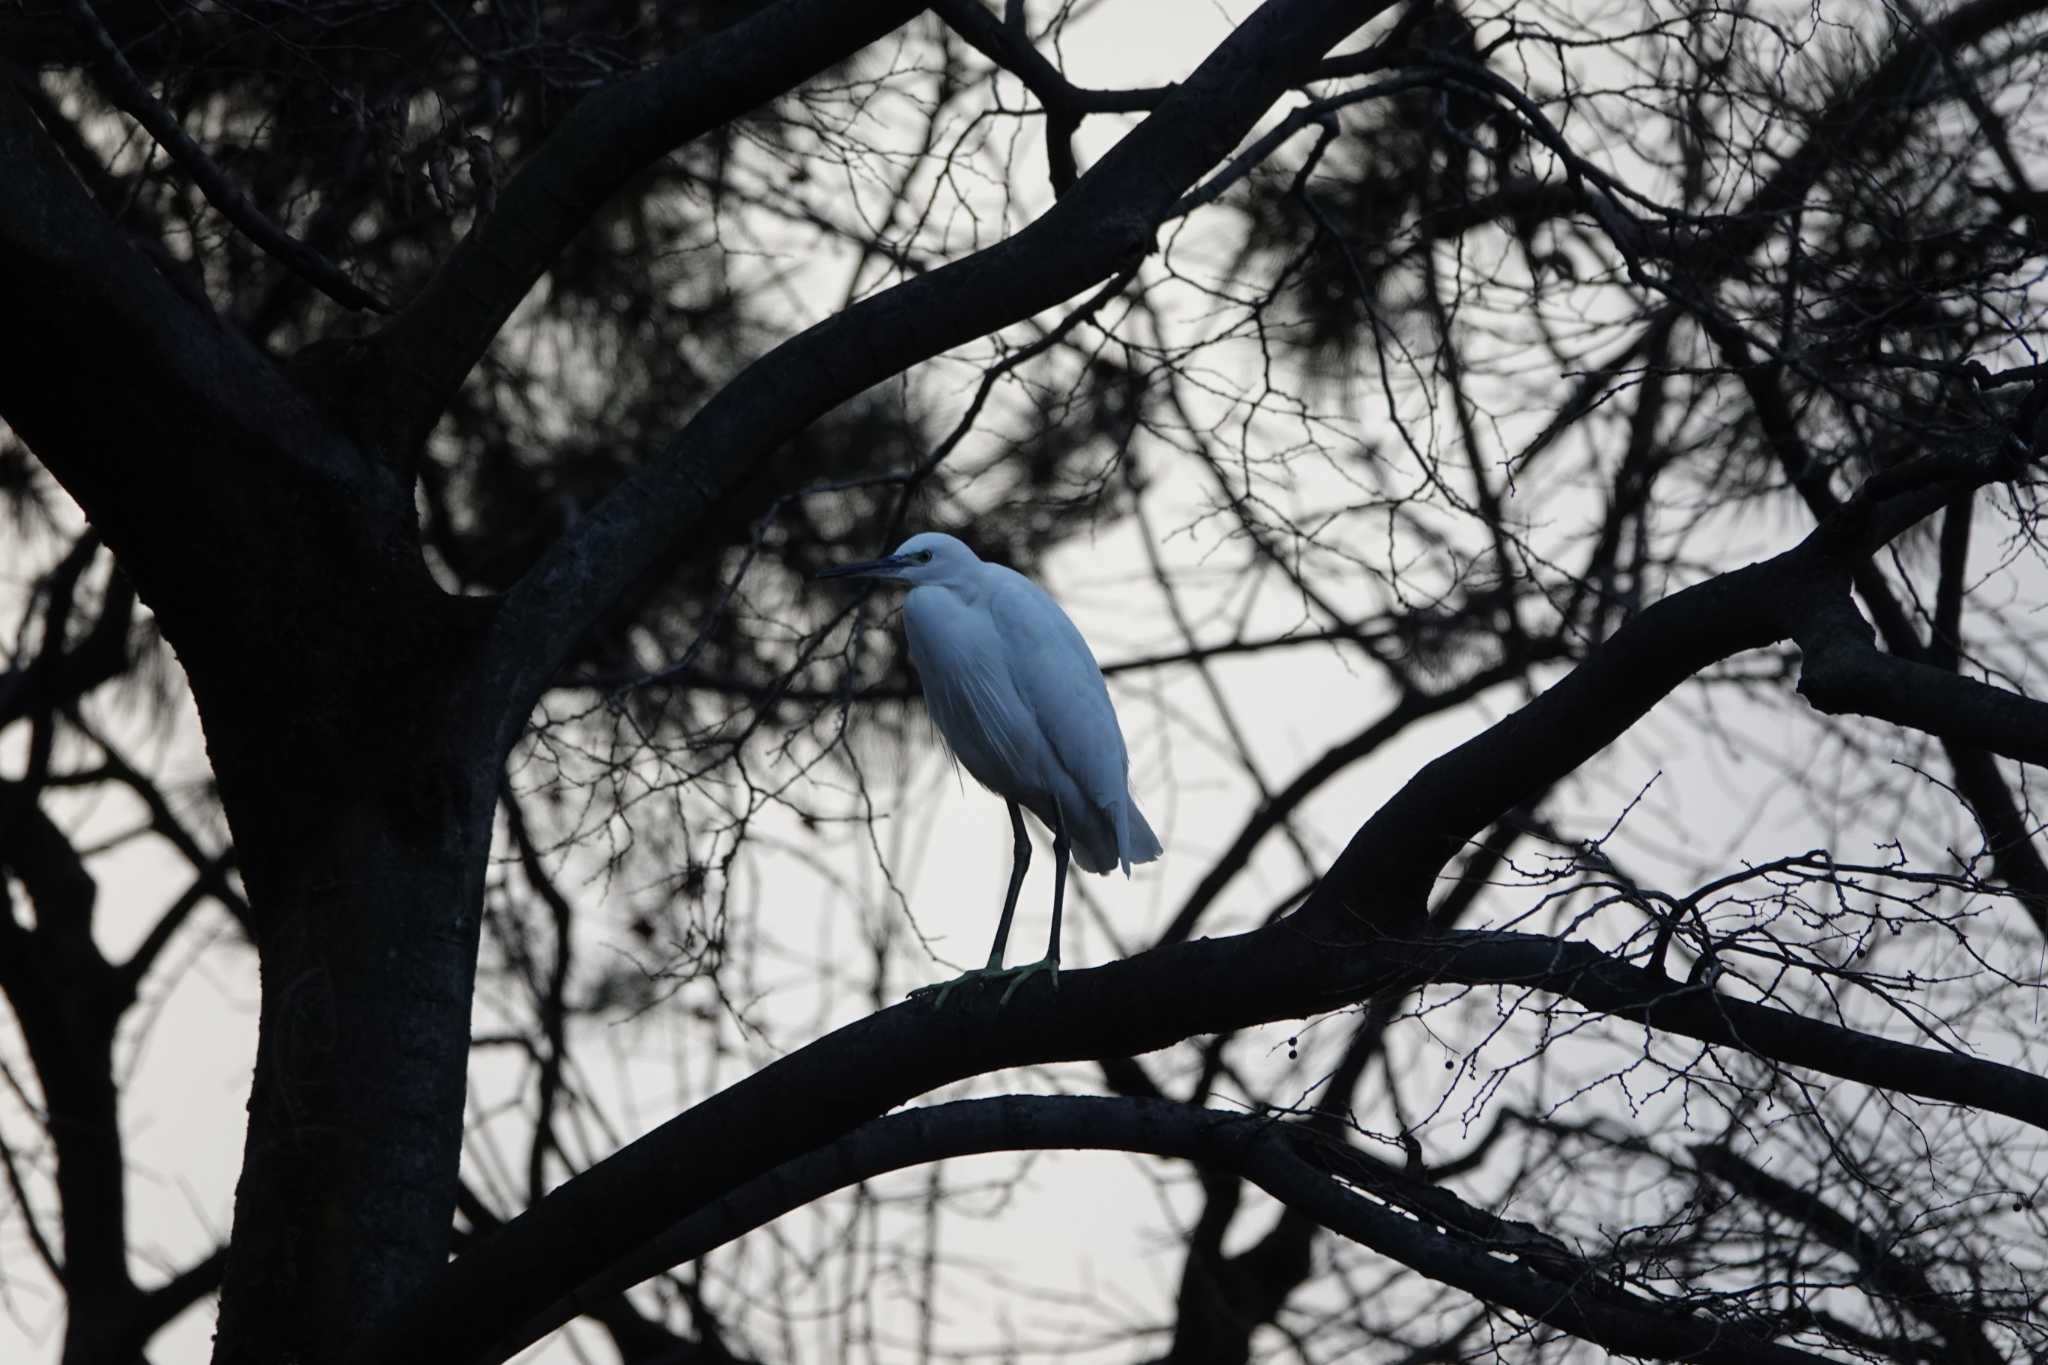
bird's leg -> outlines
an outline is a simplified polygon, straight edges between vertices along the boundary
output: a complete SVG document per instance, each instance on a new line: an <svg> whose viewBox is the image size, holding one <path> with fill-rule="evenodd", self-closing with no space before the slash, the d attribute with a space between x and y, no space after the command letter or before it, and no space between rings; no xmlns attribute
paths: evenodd
<svg viewBox="0 0 2048 1365"><path fill-rule="evenodd" d="M1030 860L1030 843L1021 808L1013 799L1007 803L1013 828L1013 868L988 965L982 969L972 969L949 981L919 988L911 992L912 998L934 994L934 1008L942 1007L947 996L957 987L968 982L1002 974L1002 962L1015 908Z"/></svg>
<svg viewBox="0 0 2048 1365"><path fill-rule="evenodd" d="M1007 802L1013 829L1013 868L1009 882L1004 906L987 966L989 972L1000 970L1015 908L1030 859L1030 844L1021 809L1015 800Z"/></svg>
<svg viewBox="0 0 2048 1365"><path fill-rule="evenodd" d="M1058 971L1064 888L1070 859L1071 841L1063 818L1055 803L1054 824L1055 882L1050 937L1046 956L1038 962L1016 968L1009 974L1014 977L998 1004L999 1009L1031 975L1041 972L1048 974L1054 991L1058 991ZM1006 911L1004 924L1006 929L1008 916Z"/></svg>

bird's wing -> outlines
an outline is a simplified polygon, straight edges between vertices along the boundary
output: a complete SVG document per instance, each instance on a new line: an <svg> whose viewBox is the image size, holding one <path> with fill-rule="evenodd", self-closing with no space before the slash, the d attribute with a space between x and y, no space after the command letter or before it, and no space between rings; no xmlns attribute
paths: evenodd
<svg viewBox="0 0 2048 1365"><path fill-rule="evenodd" d="M966 605L949 589L928 587L914 590L906 600L903 617L912 657L923 684L928 712L952 752L978 782L1008 797L1019 798L1024 787L1039 784L1035 755L1040 746L1027 709L1008 679L1002 633L986 614Z"/></svg>
<svg viewBox="0 0 2048 1365"><path fill-rule="evenodd" d="M1100 810L1113 813L1127 797L1127 757L1124 741L1100 668L1080 631L1049 594L1016 572L1001 568L990 593L993 615L1002 630L1009 675L1057 759L1085 797Z"/></svg>

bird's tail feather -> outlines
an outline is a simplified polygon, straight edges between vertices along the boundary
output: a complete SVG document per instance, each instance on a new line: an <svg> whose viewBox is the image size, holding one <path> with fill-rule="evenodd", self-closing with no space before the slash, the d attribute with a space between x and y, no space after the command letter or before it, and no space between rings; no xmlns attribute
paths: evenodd
<svg viewBox="0 0 2048 1365"><path fill-rule="evenodd" d="M1079 827L1072 831L1072 857L1075 864L1084 871L1099 874L1115 870L1119 864L1116 827L1106 817L1079 822Z"/></svg>
<svg viewBox="0 0 2048 1365"><path fill-rule="evenodd" d="M1104 874L1120 869L1128 876L1132 864L1152 861L1161 854L1161 843L1133 801L1127 798L1121 810L1113 814L1096 807L1087 808L1082 818L1070 822L1071 854L1074 864L1086 872ZM1053 822L1034 808L1049 829Z"/></svg>
<svg viewBox="0 0 2048 1365"><path fill-rule="evenodd" d="M1128 877L1131 863L1148 863L1158 858L1163 850L1161 842L1146 820L1133 799L1127 798L1125 805L1126 825L1122 840L1123 870Z"/></svg>
<svg viewBox="0 0 2048 1365"><path fill-rule="evenodd" d="M1128 877L1133 863L1149 862L1157 858L1162 850L1160 842L1133 800L1127 798L1112 820L1105 811L1102 818L1075 836L1073 854L1075 863L1086 871L1106 874L1120 868Z"/></svg>

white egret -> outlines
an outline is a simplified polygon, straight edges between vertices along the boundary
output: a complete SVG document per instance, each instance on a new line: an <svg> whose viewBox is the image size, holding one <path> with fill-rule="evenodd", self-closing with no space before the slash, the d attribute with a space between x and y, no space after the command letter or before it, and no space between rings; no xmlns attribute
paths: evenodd
<svg viewBox="0 0 2048 1365"><path fill-rule="evenodd" d="M922 679L928 711L947 746L976 781L1006 799L1014 835L1013 869L988 964L934 988L940 1004L953 988L969 981L1012 975L999 1006L1033 973L1047 972L1056 990L1064 887L1069 857L1085 871L1104 873L1158 858L1162 847L1129 793L1127 749L1100 668L1079 630L1047 592L1011 568L982 561L963 542L940 532L915 534L886 558L832 567L818 576L889 580L909 585L902 613L912 663ZM1021 806L1053 832L1055 868L1051 937L1044 959L1006 971L1001 966L1014 909L1031 856Z"/></svg>

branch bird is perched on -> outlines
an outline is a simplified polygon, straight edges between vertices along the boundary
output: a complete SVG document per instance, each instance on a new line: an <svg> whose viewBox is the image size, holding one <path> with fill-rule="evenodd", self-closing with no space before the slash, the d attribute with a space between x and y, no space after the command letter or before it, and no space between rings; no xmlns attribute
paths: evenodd
<svg viewBox="0 0 2048 1365"><path fill-rule="evenodd" d="M910 537L889 557L825 569L819 577L854 577L902 582L909 586L902 613L912 662L922 680L929 714L950 749L975 780L1006 799L1015 837L1013 869L988 965L926 991L938 991L938 1003L963 982L1012 975L1001 1004L1034 972L1047 972L1056 988L1064 888L1069 855L1084 871L1104 873L1158 858L1162 847L1129 793L1127 750L1101 671L1079 630L1047 592L1010 568L981 561L965 544L946 534L928 532ZM1001 963L1018 895L1029 862L1030 848L1020 806L1052 830L1056 858L1051 937L1043 960L1005 971Z"/></svg>

